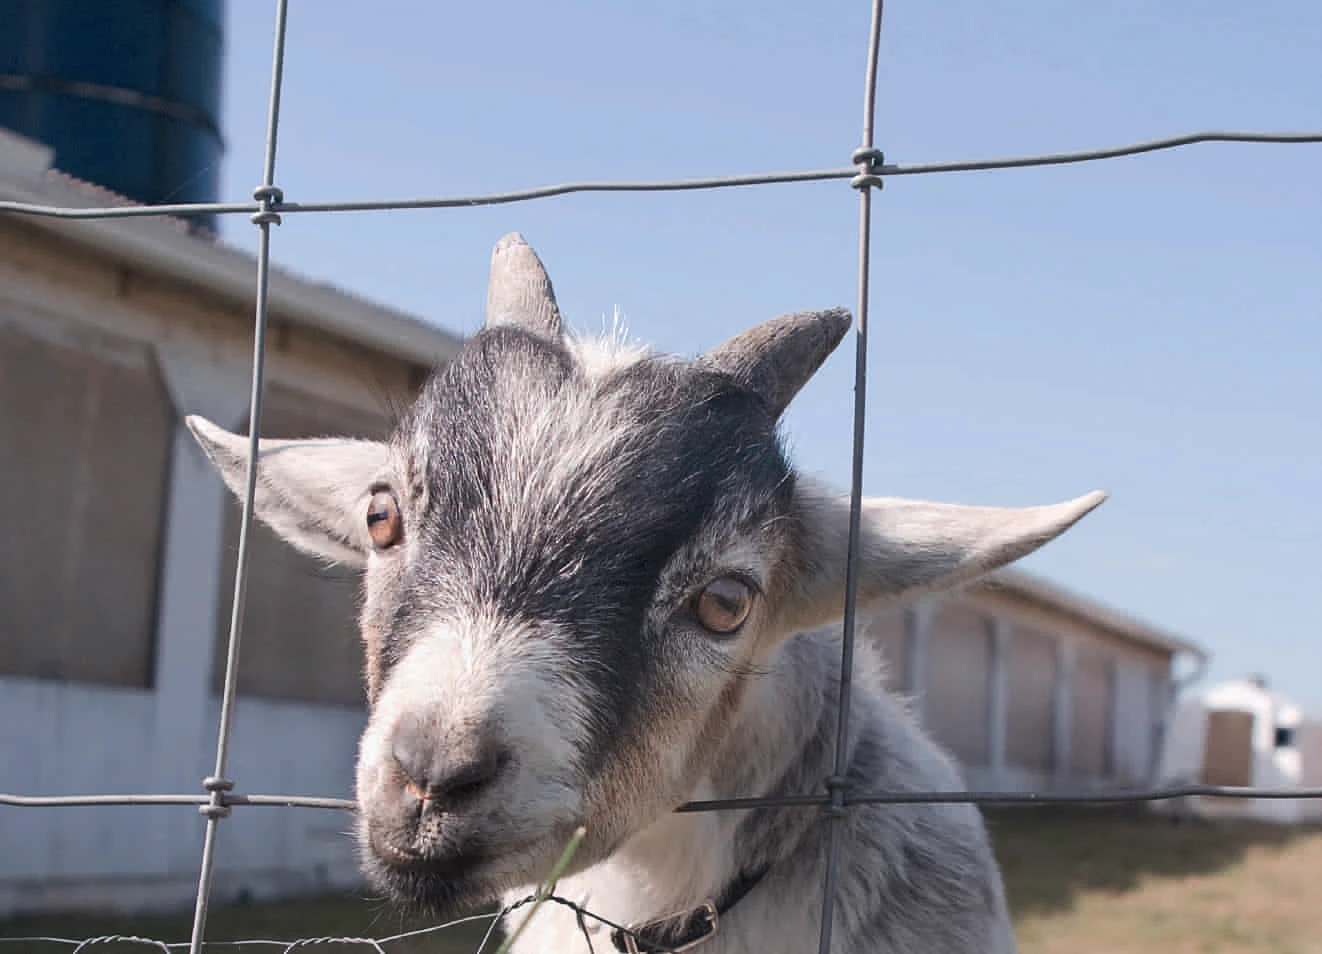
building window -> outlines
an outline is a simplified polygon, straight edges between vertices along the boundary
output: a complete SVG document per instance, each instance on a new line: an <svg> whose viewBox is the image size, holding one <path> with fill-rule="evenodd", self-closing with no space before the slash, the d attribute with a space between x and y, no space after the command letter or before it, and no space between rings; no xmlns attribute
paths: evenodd
<svg viewBox="0 0 1322 954"><path fill-rule="evenodd" d="M362 706L365 700L362 677L363 657L357 623L362 573L354 568L327 567L320 561L295 550L260 523L254 523L237 685L239 694L275 699ZM271 385L263 405L263 431L265 436L286 437L349 436L384 440L391 427L384 408L379 416L322 401L297 392ZM212 689L219 693L223 688L240 517L240 503L231 496L228 506L216 625Z"/></svg>
<svg viewBox="0 0 1322 954"><path fill-rule="evenodd" d="M1274 740L1274 748L1286 748L1295 746L1295 727L1279 725L1275 727Z"/></svg>
<svg viewBox="0 0 1322 954"><path fill-rule="evenodd" d="M37 334L5 322L0 324L0 496L5 502L5 530L0 535L0 674L145 688L152 682L156 593L170 451L176 415L148 348L92 334Z"/></svg>

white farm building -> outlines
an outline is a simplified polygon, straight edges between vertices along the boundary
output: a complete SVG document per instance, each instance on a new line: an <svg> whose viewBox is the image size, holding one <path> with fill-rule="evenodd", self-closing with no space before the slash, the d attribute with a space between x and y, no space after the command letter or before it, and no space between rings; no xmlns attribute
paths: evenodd
<svg viewBox="0 0 1322 954"><path fill-rule="evenodd" d="M1322 789L1322 718L1309 718L1294 702L1269 689L1262 677L1250 677L1214 685L1182 698L1175 707L1158 777L1165 783L1282 789ZM1322 799L1230 799L1197 797L1169 807L1173 811L1189 811L1207 818L1248 818L1283 823L1322 821Z"/></svg>

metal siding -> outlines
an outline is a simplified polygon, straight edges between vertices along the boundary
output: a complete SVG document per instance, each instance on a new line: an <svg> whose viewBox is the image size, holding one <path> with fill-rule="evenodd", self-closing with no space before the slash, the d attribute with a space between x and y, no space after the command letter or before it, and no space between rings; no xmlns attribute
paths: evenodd
<svg viewBox="0 0 1322 954"><path fill-rule="evenodd" d="M935 738L965 764L982 765L987 763L989 737L987 721L988 707L987 678L990 662L990 636L987 620L976 612L953 603L940 606L933 617L928 634L927 684L924 693L924 722Z"/></svg>
<svg viewBox="0 0 1322 954"><path fill-rule="evenodd" d="M8 508L8 531L0 537L0 673L140 687L150 683L157 570L174 413L154 365L145 349L89 336L79 348L32 336L12 326L0 326L0 407L23 409L0 415L0 495L15 504Z"/></svg>
<svg viewBox="0 0 1322 954"><path fill-rule="evenodd" d="M238 693L263 698L364 706L362 649L357 626L360 572L352 569L326 567L316 559L296 551L263 525L257 525L251 539L251 559L245 606L244 634L238 674ZM335 406L280 388L272 388L264 405L263 432L266 437L308 437L338 434L375 438L385 437L389 426L383 417ZM213 689L219 692L223 684L235 558L237 553L240 507L236 498L230 501L227 518L219 604L217 610Z"/></svg>
<svg viewBox="0 0 1322 954"><path fill-rule="evenodd" d="M80 806L55 809L12 809L0 812L0 914L22 906L52 907L88 899L130 907L160 897L186 898L194 888L204 821L193 806L101 807ZM28 794L124 793L142 791L155 754L153 692L50 681L0 677L0 791ZM366 714L352 707L306 705L243 699L237 708L229 774L244 792L352 796L355 748ZM238 807L233 820L221 825L217 867L222 901L246 889L268 894L356 884L359 880L349 816L341 812ZM198 699L207 709L207 731L198 744L195 771L198 784L209 766L219 703ZM155 834L166 824L182 836L154 851Z"/></svg>
<svg viewBox="0 0 1322 954"><path fill-rule="evenodd" d="M1150 780L1153 767L1153 751L1155 715L1153 711L1153 698L1150 689L1153 674L1151 668L1142 661L1123 657L1118 659L1115 692L1116 748L1114 754L1114 775L1118 783L1128 785L1143 784Z"/></svg>
<svg viewBox="0 0 1322 954"><path fill-rule="evenodd" d="M1298 727L1296 736L1300 759L1300 776L1299 783L1302 788L1322 789L1322 722L1304 720ZM1301 801L1301 815L1313 821L1322 820L1322 799L1309 799Z"/></svg>
<svg viewBox="0 0 1322 954"><path fill-rule="evenodd" d="M1112 671L1110 654L1085 644L1077 646L1073 669L1070 751L1070 773L1076 777L1090 779L1100 779L1111 774L1110 729L1111 687Z"/></svg>
<svg viewBox="0 0 1322 954"><path fill-rule="evenodd" d="M366 722L366 711L355 707L305 704L250 698L240 700L233 728L230 775L246 790L353 798L357 742ZM333 811L262 809L246 813L227 835L224 854L219 856L231 872L270 870L301 870L315 875L314 867L324 864L341 872L341 877L358 878L350 814ZM219 711L213 700L212 721L218 720Z"/></svg>
<svg viewBox="0 0 1322 954"><path fill-rule="evenodd" d="M985 765L988 760L988 671L992 657L992 645L986 617L956 604L943 604L937 609L928 632L927 687L923 693L923 719L932 735L963 763L970 765Z"/></svg>
<svg viewBox="0 0 1322 954"><path fill-rule="evenodd" d="M1008 648L1007 683L1007 723L1006 756L1008 765L1025 769L1048 770L1052 767L1053 693L1056 676L1056 642L1053 637L1032 628L1015 626L1012 630Z"/></svg>
<svg viewBox="0 0 1322 954"><path fill-rule="evenodd" d="M103 794L140 791L150 772L152 699L147 691L43 681L4 678L0 680L0 790L28 794ZM154 874L153 858L141 848L147 827L160 821L157 812L182 811L177 808L70 807L51 810L11 809L0 811L0 880Z"/></svg>

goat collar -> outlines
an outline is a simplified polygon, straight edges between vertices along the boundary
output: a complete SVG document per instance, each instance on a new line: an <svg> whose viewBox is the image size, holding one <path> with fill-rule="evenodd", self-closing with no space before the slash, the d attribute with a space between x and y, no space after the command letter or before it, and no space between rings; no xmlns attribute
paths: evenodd
<svg viewBox="0 0 1322 954"><path fill-rule="evenodd" d="M631 925L626 929L617 928L611 932L611 943L620 954L677 954L691 949L714 936L718 929L720 920L762 880L769 870L769 865L751 872L745 872L727 886L716 899L709 898L695 908L686 911Z"/></svg>

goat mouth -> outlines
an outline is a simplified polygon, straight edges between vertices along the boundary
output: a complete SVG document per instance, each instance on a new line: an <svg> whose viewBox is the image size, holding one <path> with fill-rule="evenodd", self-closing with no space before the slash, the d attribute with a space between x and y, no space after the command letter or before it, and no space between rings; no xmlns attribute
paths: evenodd
<svg viewBox="0 0 1322 954"><path fill-rule="evenodd" d="M363 855L363 869L370 883L398 905L433 916L451 916L497 900L503 892L520 885L531 885L546 874L540 863L546 845L538 838L498 845L470 844L454 851L430 853L398 848L373 832L368 838Z"/></svg>
<svg viewBox="0 0 1322 954"><path fill-rule="evenodd" d="M363 856L363 869L370 883L397 904L412 910L438 916L446 916L460 910L493 900L498 892L494 887L485 885L479 872L491 858L484 852L432 854L399 849L376 837L371 837Z"/></svg>
<svg viewBox="0 0 1322 954"><path fill-rule="evenodd" d="M463 915L498 901L502 893L519 884L536 882L536 876L510 879L510 873L501 862L507 856L487 851L468 853L458 856L432 857L372 850L364 862L364 871L370 884L401 908L435 918L448 918Z"/></svg>
<svg viewBox="0 0 1322 954"><path fill-rule="evenodd" d="M453 845L431 849L403 843L386 832L369 828L366 841L368 859L383 869L398 873L402 876L453 878L463 877L492 858L492 854L484 846L476 844Z"/></svg>

